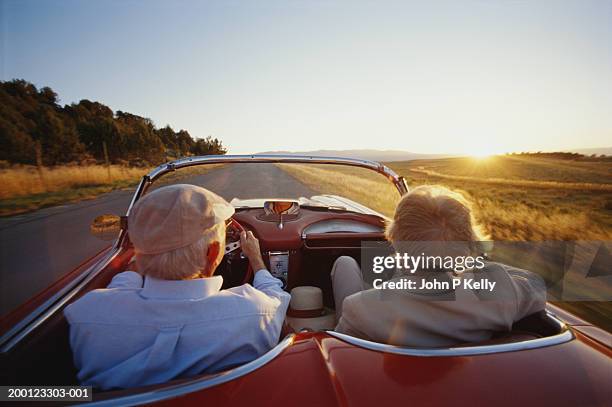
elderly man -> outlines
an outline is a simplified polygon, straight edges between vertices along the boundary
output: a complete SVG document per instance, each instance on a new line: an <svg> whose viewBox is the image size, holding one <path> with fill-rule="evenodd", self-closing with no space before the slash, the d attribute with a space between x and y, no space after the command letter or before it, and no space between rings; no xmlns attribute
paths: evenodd
<svg viewBox="0 0 612 407"><path fill-rule="evenodd" d="M234 208L220 197L203 188L191 185L173 185L158 189L146 195L135 204L128 219L130 237L135 249L137 272L127 271L116 275L106 289L94 290L66 308L65 314L70 326L70 341L79 378L82 383L103 389L130 387L164 382L176 378L220 371L255 359L277 344L290 297L282 288L282 283L265 269L257 239L249 232L241 235L241 247L256 272L252 286L248 284L221 291L222 277L213 275L224 254L225 242L225 221L233 215Z"/></svg>
<svg viewBox="0 0 612 407"><path fill-rule="evenodd" d="M545 285L540 277L526 271L495 263L485 263L481 270L464 272L459 275L448 270L418 270L414 273L404 271L395 275L391 281L412 279L417 289L389 289L382 291L365 285L360 267L353 258L344 256L337 259L331 272L338 322L337 331L365 339L402 346L423 347L443 347L486 340L495 332L511 330L512 324L526 316L544 309L546 302ZM474 219L470 203L460 194L438 186L419 186L404 196L397 206L393 221L387 229L387 235L397 252L417 256L427 253L461 256L469 255L476 243L485 239ZM452 289L454 278L469 281L482 278L496 282L494 292L459 288ZM419 289L422 280L448 281L451 288Z"/></svg>

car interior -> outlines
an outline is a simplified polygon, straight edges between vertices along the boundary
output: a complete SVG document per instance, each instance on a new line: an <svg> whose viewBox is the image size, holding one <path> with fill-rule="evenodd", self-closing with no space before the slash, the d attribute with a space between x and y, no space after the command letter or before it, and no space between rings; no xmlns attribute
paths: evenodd
<svg viewBox="0 0 612 407"><path fill-rule="evenodd" d="M276 214L261 208L238 208L233 219L245 228L252 231L259 240L265 261L269 263L271 272L285 283L287 291L299 286L314 286L322 289L324 306L334 308L330 274L333 262L341 255L351 256L360 262L360 247L362 241L375 241L384 242L384 220L377 216L352 212L303 207L291 214ZM8 366L2 378L4 384L57 385L77 384L76 370L73 364L69 342L68 325L62 311L65 306L89 291L106 287L115 274L130 269L133 252L128 236L123 241L118 253L106 267L83 285L72 298L54 309L48 316L8 352L2 354L4 366ZM545 314L531 315L514 325L513 331L499 333L486 343L466 344L461 346L477 346L522 341L557 334L559 328L548 322ZM217 272L223 275L225 287L242 284L249 262L236 251L227 254ZM228 241L236 240L235 230L228 228Z"/></svg>

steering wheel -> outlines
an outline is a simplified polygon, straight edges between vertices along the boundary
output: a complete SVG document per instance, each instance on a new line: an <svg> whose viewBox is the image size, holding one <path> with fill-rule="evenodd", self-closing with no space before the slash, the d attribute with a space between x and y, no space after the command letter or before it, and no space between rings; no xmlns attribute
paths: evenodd
<svg viewBox="0 0 612 407"><path fill-rule="evenodd" d="M225 254L227 263L226 267L231 268L231 259L241 255L240 234L246 231L244 227L237 221L233 218L230 218L226 225L226 237ZM254 272L250 263L249 262L241 284L244 284L252 282L254 276Z"/></svg>

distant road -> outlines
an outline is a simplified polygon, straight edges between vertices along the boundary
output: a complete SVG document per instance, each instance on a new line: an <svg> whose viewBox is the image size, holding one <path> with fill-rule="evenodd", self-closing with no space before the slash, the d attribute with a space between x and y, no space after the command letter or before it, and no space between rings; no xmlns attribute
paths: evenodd
<svg viewBox="0 0 612 407"><path fill-rule="evenodd" d="M134 191L113 191L94 199L40 210L32 213L5 218L0 218L0 315L4 315L29 298L110 244L91 236L89 232L89 225L96 216L107 213L125 214ZM203 186L219 194L229 201L234 197L245 198L258 198L312 196L316 193L274 165L268 164L232 164L211 171L205 174L184 178L181 182Z"/></svg>

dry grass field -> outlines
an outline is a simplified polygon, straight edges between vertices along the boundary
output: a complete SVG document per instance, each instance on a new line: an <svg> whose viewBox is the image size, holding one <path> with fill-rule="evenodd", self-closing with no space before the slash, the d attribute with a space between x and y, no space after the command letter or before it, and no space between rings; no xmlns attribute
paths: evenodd
<svg viewBox="0 0 612 407"><path fill-rule="evenodd" d="M151 168L140 168L112 165L108 167L101 165L87 165L85 166L60 166L49 168L43 168L41 175L35 166L21 166L4 169L0 169L0 216L8 216L31 211L46 207L93 198L103 193L118 189L133 187L138 183L142 176L149 172ZM173 182L182 177L203 173L220 166L219 163L202 167L189 167L168 175L161 180L165 183Z"/></svg>
<svg viewBox="0 0 612 407"><path fill-rule="evenodd" d="M65 189L108 184L118 181L132 180L140 178L148 170L141 168L132 168L114 165L107 168L102 165L90 165L88 166L60 166L52 168L42 168L42 178L35 166L24 166L0 170L0 199L6 199L23 196L60 191Z"/></svg>
<svg viewBox="0 0 612 407"><path fill-rule="evenodd" d="M0 216L8 216L31 211L45 207L92 198L106 192L135 185L138 181L148 170L144 168L133 168L117 166L88 165L90 166L60 166L42 169L42 176L35 166L22 166L0 170Z"/></svg>
<svg viewBox="0 0 612 407"><path fill-rule="evenodd" d="M321 164L317 165L295 164L276 164L281 168L312 189L322 194L331 194L343 196L365 205L387 216L392 216L395 206L400 197L396 189L384 176L369 170L355 167Z"/></svg>
<svg viewBox="0 0 612 407"><path fill-rule="evenodd" d="M439 184L460 191L474 203L479 219L494 240L612 240L612 162L577 162L566 160L535 158L518 158L511 156L497 156L484 159L460 158L388 163L390 167L408 179L410 185Z"/></svg>

